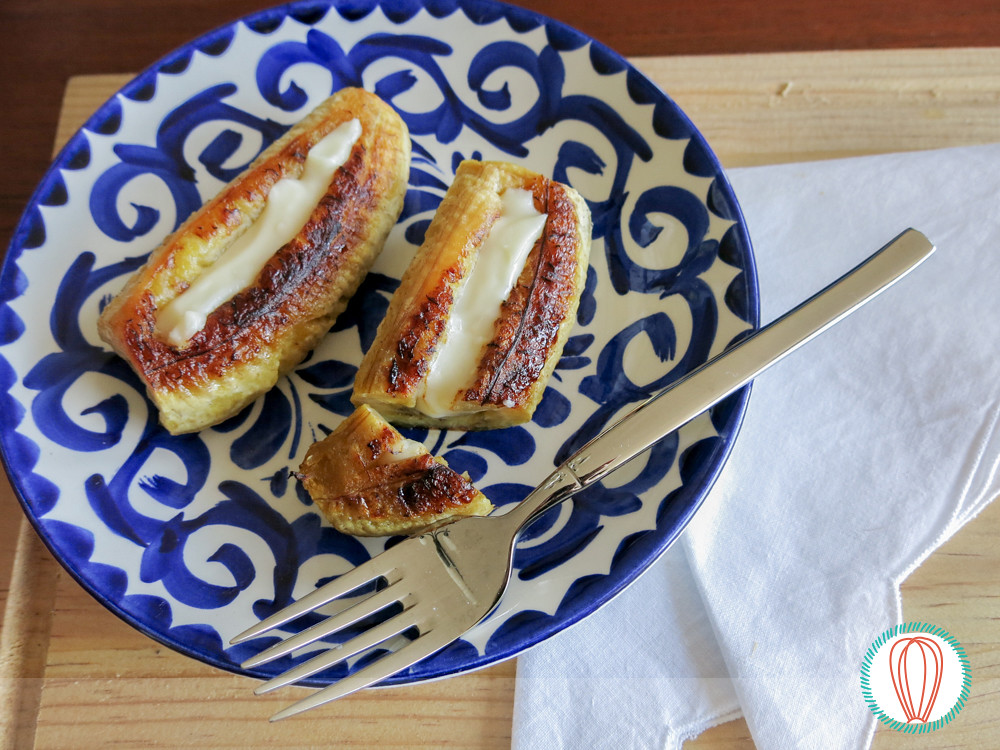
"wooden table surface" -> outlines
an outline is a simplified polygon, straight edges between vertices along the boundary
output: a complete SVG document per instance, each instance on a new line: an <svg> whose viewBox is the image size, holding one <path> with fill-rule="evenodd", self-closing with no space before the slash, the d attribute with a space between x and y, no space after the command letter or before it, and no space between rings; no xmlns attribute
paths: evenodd
<svg viewBox="0 0 1000 750"><path fill-rule="evenodd" d="M630 2L609 13L599 6L564 0L532 0L530 7L572 24L621 51L665 89L693 119L728 167L1000 141L1000 92L999 3L975 0L944 4L933 0L828 3L820 0ZM0 605L3 616L0 646L0 740L4 748L340 746L509 748L515 662L432 684L365 692L294 720L270 726L265 718L289 700L288 690L267 698L252 697L253 681L207 667L143 637L98 605L53 560L22 517L10 486L0 479ZM5 248L31 191L48 164L53 149L130 76L193 36L270 3L235 0L160 0L154 6L121 0L7 2L0 9L5 42L0 91L7 106L0 128L4 148L12 158L0 189L0 222ZM917 737L880 730L875 748L993 748L1000 737L1000 562L994 539L1000 531L1000 503L995 503L916 571L904 587L904 619L933 621L959 638L970 655L973 680L971 700L956 720L938 732ZM708 731L686 748L753 748L745 722L737 720Z"/></svg>

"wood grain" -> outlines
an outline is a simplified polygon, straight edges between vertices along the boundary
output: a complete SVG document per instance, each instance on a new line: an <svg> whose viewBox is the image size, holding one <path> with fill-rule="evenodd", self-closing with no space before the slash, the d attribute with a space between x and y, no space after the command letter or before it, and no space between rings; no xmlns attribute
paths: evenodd
<svg viewBox="0 0 1000 750"><path fill-rule="evenodd" d="M1000 95L994 72L1000 68L1000 49L949 50L946 56L930 50L875 51L847 54L838 52L637 59L634 63L673 97L704 134L726 167L747 166L986 143L998 139L997 116Z"/></svg>
<svg viewBox="0 0 1000 750"><path fill-rule="evenodd" d="M297 719L272 725L265 718L297 691L259 698L252 695L254 681L201 665L144 637L101 607L58 567L24 522L0 528L0 588L4 596L3 651L0 666L4 748L320 746L509 748L515 663L508 662L480 672L430 684L366 692ZM1000 95L1000 49L962 49L638 58L633 61L666 90L695 121L727 167L1000 141L997 106ZM904 618L934 622L957 636L971 656L973 679L972 699L957 719L939 732L917 737L879 730L874 748L988 748L1000 734L1000 580L1000 559L994 541L1000 528L1000 504L994 504L918 569L904 587ZM102 101L130 78L123 74L71 78L62 105L57 141L63 142ZM754 747L746 723L740 719L711 729L684 746L688 750ZM10 518L20 518L11 488L1 483L0 508Z"/></svg>

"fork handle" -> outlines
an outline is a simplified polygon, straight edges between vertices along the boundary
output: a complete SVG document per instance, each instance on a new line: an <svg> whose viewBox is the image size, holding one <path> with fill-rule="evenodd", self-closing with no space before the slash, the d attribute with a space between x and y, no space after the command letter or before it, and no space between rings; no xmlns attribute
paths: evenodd
<svg viewBox="0 0 1000 750"><path fill-rule="evenodd" d="M799 305L683 377L667 388L643 402L615 424L590 441L568 459L544 482L521 503L505 516L520 530L542 513L603 478L750 381L769 367L842 319L900 279L929 256L936 249L923 234L913 229L908 229L845 275Z"/></svg>

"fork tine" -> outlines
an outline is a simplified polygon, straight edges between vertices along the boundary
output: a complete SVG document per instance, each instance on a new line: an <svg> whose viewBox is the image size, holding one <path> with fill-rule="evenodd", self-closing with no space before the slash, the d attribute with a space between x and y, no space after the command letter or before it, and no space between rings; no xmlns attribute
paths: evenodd
<svg viewBox="0 0 1000 750"><path fill-rule="evenodd" d="M404 611L409 608L407 592L398 592L393 585L374 594L343 611L320 622L264 650L243 662L241 668L252 668L281 657L351 625L373 614L398 601L403 603Z"/></svg>
<svg viewBox="0 0 1000 750"><path fill-rule="evenodd" d="M412 609L395 616L360 634L345 643L332 647L309 660L266 682L255 690L255 694L260 695L304 679L355 655L363 652L413 627L422 624L414 617L403 617Z"/></svg>
<svg viewBox="0 0 1000 750"><path fill-rule="evenodd" d="M242 632L231 639L230 644L235 645L258 636L267 631L285 624L326 604L380 577L385 577L390 585L398 581L400 577L393 561L392 551L398 547L393 547L359 566L343 574L321 587L307 594L292 604ZM380 569L370 565L375 559L379 559Z"/></svg>
<svg viewBox="0 0 1000 750"><path fill-rule="evenodd" d="M455 635L446 630L430 630L391 654L387 654L361 670L313 693L273 715L270 720L272 722L287 718L332 701L379 682L427 657L446 646L455 639Z"/></svg>

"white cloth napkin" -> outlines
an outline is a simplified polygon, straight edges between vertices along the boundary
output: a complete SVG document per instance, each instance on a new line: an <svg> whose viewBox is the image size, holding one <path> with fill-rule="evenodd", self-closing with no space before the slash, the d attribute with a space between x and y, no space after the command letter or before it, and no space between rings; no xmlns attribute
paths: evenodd
<svg viewBox="0 0 1000 750"><path fill-rule="evenodd" d="M902 618L898 586L914 568L999 493L1000 399L1000 144L929 152L736 170L729 175L744 209L758 264L763 322L771 320L843 273L908 226L923 230L939 250L899 284L755 380L741 435L716 486L683 537L633 585L600 611L519 657L512 747L525 750L571 748L674 748L714 724L743 715L760 750L867 748L876 724L860 693L859 668L869 644Z"/></svg>

